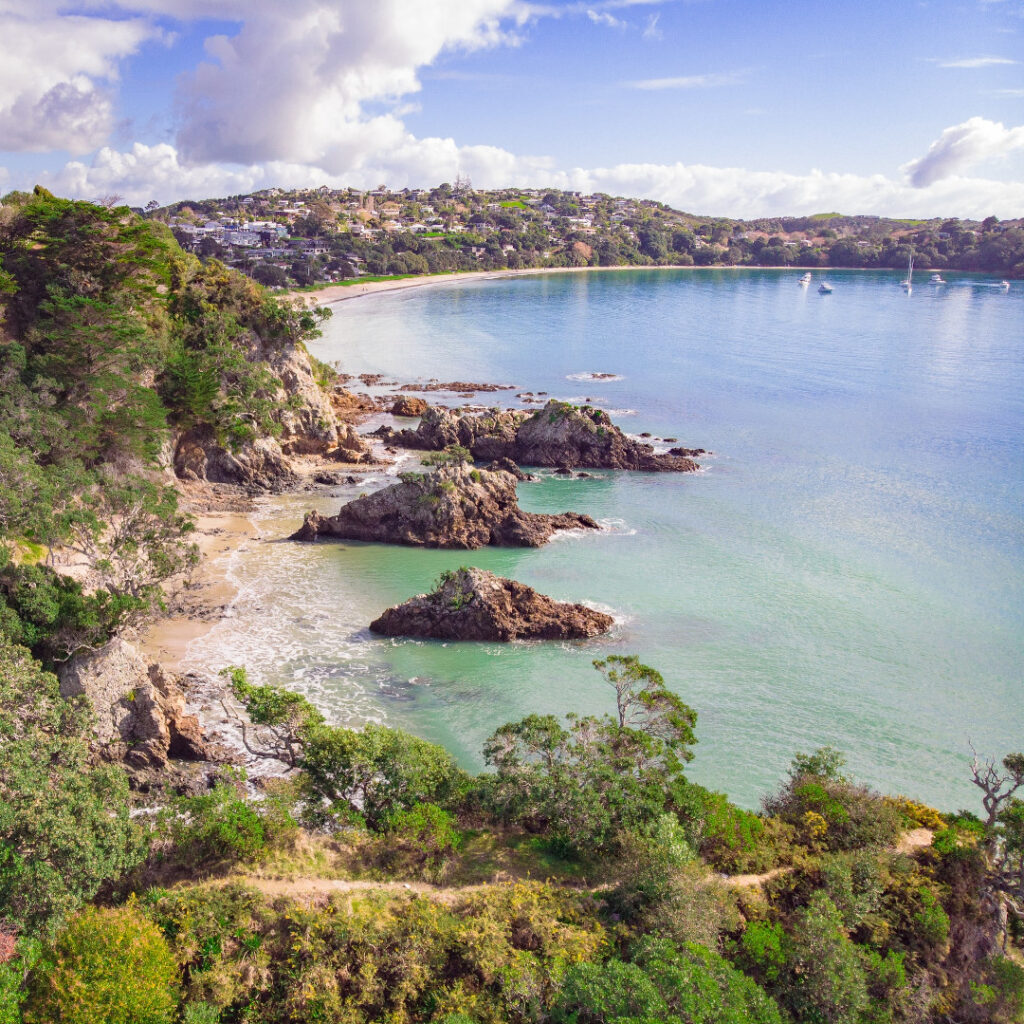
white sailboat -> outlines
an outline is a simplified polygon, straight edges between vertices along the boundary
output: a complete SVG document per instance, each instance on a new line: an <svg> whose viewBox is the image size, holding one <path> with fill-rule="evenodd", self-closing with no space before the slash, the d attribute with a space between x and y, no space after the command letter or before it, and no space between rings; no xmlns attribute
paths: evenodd
<svg viewBox="0 0 1024 1024"><path fill-rule="evenodd" d="M799 285L809 285L812 279L812 274L809 272L805 272L799 279Z"/></svg>
<svg viewBox="0 0 1024 1024"><path fill-rule="evenodd" d="M907 276L905 280L901 282L901 288L909 294L912 290L913 260L913 253L911 252L908 262L908 267Z"/></svg>
<svg viewBox="0 0 1024 1024"><path fill-rule="evenodd" d="M832 285L827 282L823 281L819 286L818 291L821 294L828 294L832 293L833 289Z"/></svg>

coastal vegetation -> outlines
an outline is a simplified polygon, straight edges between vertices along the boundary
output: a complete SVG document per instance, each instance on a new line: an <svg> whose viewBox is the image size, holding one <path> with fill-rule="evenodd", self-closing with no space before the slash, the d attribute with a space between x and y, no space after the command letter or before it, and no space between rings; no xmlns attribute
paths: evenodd
<svg viewBox="0 0 1024 1024"><path fill-rule="evenodd" d="M149 213L169 225L183 246L204 257L215 256L269 286L308 288L325 283L367 282L429 274L535 268L642 266L718 266L905 269L911 251L920 267L990 273L1002 278L1024 276L1024 221L989 217L980 222L940 218L918 221L827 213L806 217L765 218L747 221L682 212L655 201L556 190L528 189L480 190L463 181L427 189L357 191L353 189L267 190L250 195L182 202Z"/></svg>
<svg viewBox="0 0 1024 1024"><path fill-rule="evenodd" d="M686 770L700 744L699 712L639 655L609 655L594 662L593 687L606 698L604 715L531 715L497 727L482 750L487 770L472 775L444 748L385 725L339 728L299 694L253 683L238 665L219 679L224 712L238 720L247 755L275 769L258 779L209 752L198 785L181 784L166 765L131 774L146 744L100 739L111 709L64 685L68 669L158 610L168 584L197 560L174 469L182 437L198 438L226 458L283 439L316 396L297 401L277 370L318 328L315 314L281 305L237 272L182 252L166 228L129 211L69 202L39 191L5 197L0 212L0 553L0 1024L233 1024L446 1022L873 1024L952 1021L1014 1024L1024 1011L1024 754L972 763L981 814L881 795L847 775L842 754L827 748L795 756L788 775L755 813L690 780ZM429 479L478 482L463 450L449 449ZM151 701L142 684L119 695L120 707ZM145 686L170 692L168 681L144 665ZM466 594L463 571L439 582ZM429 486L421 477L396 485L413 494Z"/></svg>

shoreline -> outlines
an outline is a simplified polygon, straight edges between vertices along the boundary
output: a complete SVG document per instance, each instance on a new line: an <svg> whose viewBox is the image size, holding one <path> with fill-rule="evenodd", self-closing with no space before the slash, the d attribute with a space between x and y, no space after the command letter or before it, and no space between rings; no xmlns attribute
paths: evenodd
<svg viewBox="0 0 1024 1024"><path fill-rule="evenodd" d="M240 591L230 576L230 563L234 554L246 543L260 540L261 536L247 511L206 511L196 516L194 538L200 553L200 560L189 582L184 583L173 596L171 611L151 623L139 634L137 645L144 656L174 672L180 672L192 642L202 637L228 614Z"/></svg>
<svg viewBox="0 0 1024 1024"><path fill-rule="evenodd" d="M483 271L458 271L349 284L329 284L307 291L290 290L279 293L276 297L286 301L312 299L314 305L329 305L370 295L461 281L481 281L547 274L563 274L641 271L732 271L811 272L823 277L832 272L874 272L893 268L786 266L771 266L767 267L717 264L708 266L686 265L644 265L581 267L545 267ZM921 273L931 273L931 269L925 268ZM956 271L960 273L975 273L970 271ZM893 274L900 274L898 270L892 269Z"/></svg>

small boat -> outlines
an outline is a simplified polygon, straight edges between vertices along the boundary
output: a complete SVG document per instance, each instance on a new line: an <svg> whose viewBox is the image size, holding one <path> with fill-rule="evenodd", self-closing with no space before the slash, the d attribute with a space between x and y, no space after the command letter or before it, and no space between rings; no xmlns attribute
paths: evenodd
<svg viewBox="0 0 1024 1024"><path fill-rule="evenodd" d="M811 282L812 278L812 274L809 272L805 272L799 279L799 284L803 285L807 285Z"/></svg>
<svg viewBox="0 0 1024 1024"><path fill-rule="evenodd" d="M947 283L943 278L940 273L933 273L930 278L929 283L933 285L942 285Z"/></svg>
<svg viewBox="0 0 1024 1024"><path fill-rule="evenodd" d="M908 267L907 276L905 280L901 282L901 286L909 295L912 290L913 260L913 253L911 253L908 262Z"/></svg>
<svg viewBox="0 0 1024 1024"><path fill-rule="evenodd" d="M827 282L823 282L819 285L818 292L821 294L829 294L833 292L833 286Z"/></svg>
<svg viewBox="0 0 1024 1024"><path fill-rule="evenodd" d="M1004 291L1008 291L1010 288L1010 282L1007 280L1002 280L999 285Z"/></svg>

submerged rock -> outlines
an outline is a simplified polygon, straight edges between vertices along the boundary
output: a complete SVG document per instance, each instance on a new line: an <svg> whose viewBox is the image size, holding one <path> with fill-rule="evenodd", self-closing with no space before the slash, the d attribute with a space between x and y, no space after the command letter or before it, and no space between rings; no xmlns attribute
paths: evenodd
<svg viewBox="0 0 1024 1024"><path fill-rule="evenodd" d="M666 454L657 454L651 445L626 436L611 420L606 411L590 406L579 407L552 399L535 412L494 410L478 415L460 415L445 409L431 407L424 413L416 430L382 428L377 432L386 442L420 450L440 450L454 444L467 448L478 461L510 459L521 465L574 468L600 468L667 472L693 472L700 466L679 449Z"/></svg>
<svg viewBox="0 0 1024 1024"><path fill-rule="evenodd" d="M436 590L388 609L369 626L371 630L382 635L476 641L510 641L518 639L585 639L607 632L613 624L612 617L579 604L558 602L521 583L475 568L463 568L443 574Z"/></svg>
<svg viewBox="0 0 1024 1024"><path fill-rule="evenodd" d="M400 482L346 504L335 516L325 517L315 512L308 513L301 528L292 535L292 540L311 541L321 537L380 542L436 548L475 549L486 545L535 547L546 543L555 531L571 529L598 529L597 523L588 516L569 512L555 515L524 512L517 505L516 478L509 473L474 469L466 465L444 466L428 474L402 473Z"/></svg>

